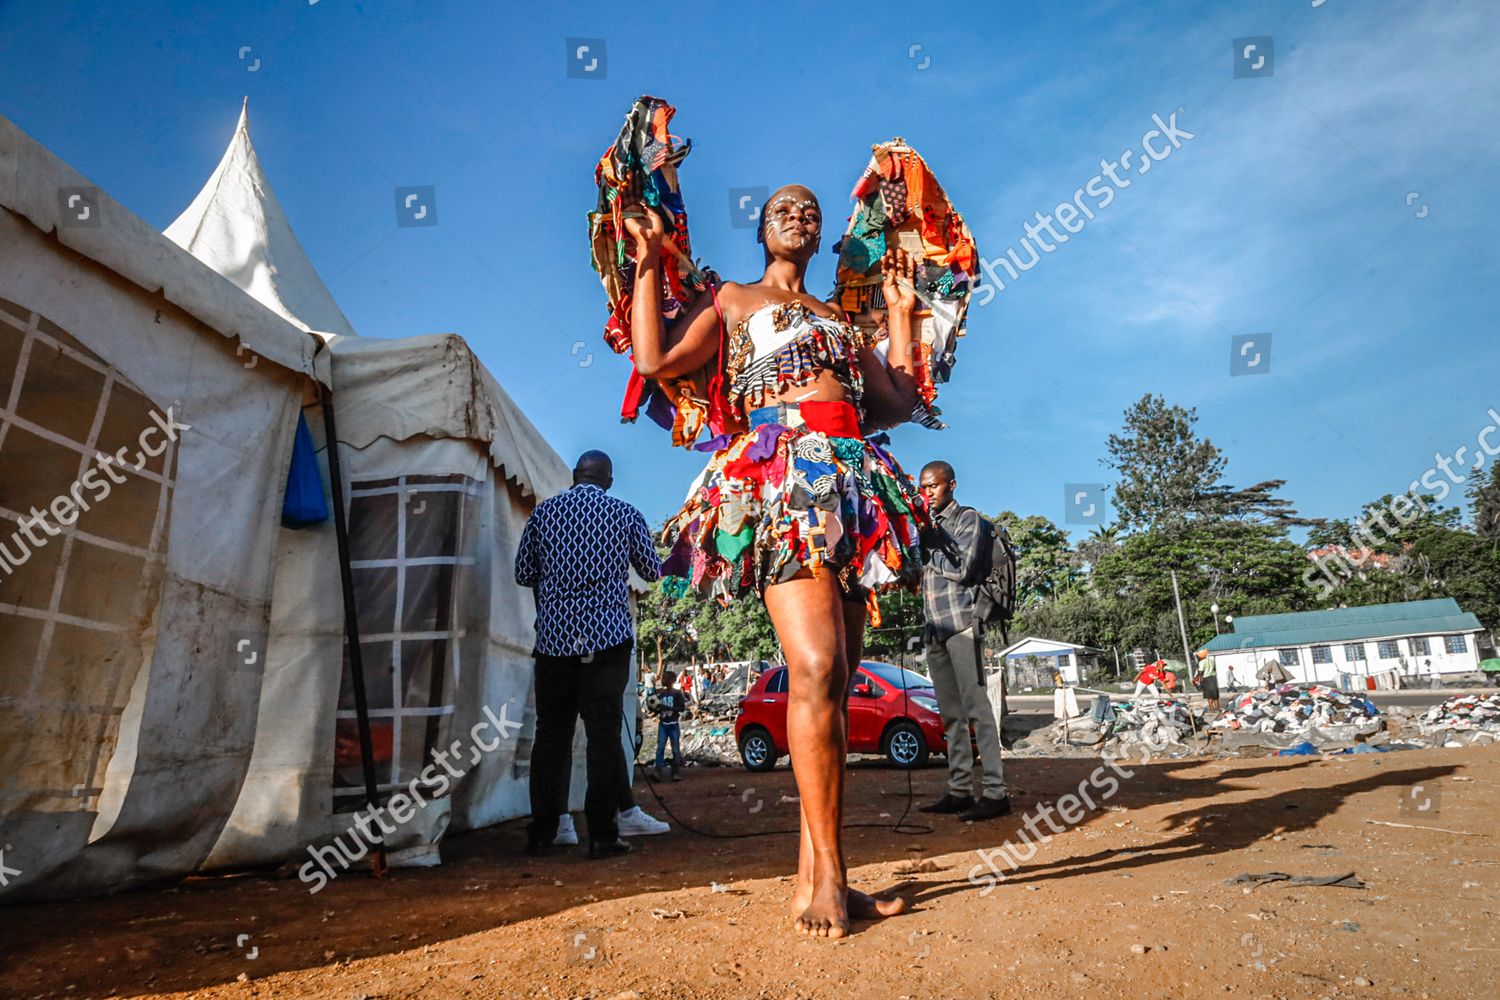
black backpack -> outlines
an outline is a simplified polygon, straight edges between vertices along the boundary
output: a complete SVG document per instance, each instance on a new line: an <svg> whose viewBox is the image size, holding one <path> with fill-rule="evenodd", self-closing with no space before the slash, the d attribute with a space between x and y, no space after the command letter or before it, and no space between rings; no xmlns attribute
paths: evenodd
<svg viewBox="0 0 1500 1000"><path fill-rule="evenodd" d="M1005 527L980 516L983 550L987 553L985 574L978 586L975 603L976 619L981 622L999 624L1004 640L1008 644L1008 624L1014 616L1016 605L1016 584L1017 578L1015 550Z"/></svg>

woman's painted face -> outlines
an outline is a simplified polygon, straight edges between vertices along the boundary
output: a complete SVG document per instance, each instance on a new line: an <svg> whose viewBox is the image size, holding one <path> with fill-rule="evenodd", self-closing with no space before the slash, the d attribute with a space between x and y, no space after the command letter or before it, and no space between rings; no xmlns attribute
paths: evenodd
<svg viewBox="0 0 1500 1000"><path fill-rule="evenodd" d="M778 192L766 206L764 224L764 237L768 247L780 247L793 251L806 247L817 248L821 234L821 211L815 198L805 189L793 187Z"/></svg>

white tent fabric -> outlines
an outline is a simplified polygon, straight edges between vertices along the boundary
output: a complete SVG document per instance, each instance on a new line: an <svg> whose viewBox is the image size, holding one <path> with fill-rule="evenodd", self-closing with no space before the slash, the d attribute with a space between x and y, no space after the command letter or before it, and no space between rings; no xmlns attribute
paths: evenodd
<svg viewBox="0 0 1500 1000"><path fill-rule="evenodd" d="M164 235L269 308L305 330L351 337L355 332L316 271L291 228L260 163L249 134L247 98L230 143L213 174L187 209L165 231Z"/></svg>
<svg viewBox="0 0 1500 1000"><path fill-rule="evenodd" d="M570 484L566 465L457 335L378 341L304 329L317 315L286 298L289 266L300 289L323 288L264 184L241 184L259 173L242 121L214 189L255 195L246 224L220 195L201 207L202 229L253 236L216 261L223 278L126 211L0 117L0 502L0 766L0 839L12 870L0 898L91 894L192 871L306 859L349 847L363 785L344 650L342 595L333 522L297 531L278 526L299 410L305 407L329 493L318 381L333 388L377 771L384 794L421 786L426 804L405 819L392 809L386 847L417 863L434 860L442 833L525 815L534 714L531 703L533 604L511 569L520 531L534 504ZM188 425L180 439L57 537L20 557L14 541L31 507L50 509L97 452L129 451L155 411ZM62 191L85 188L99 226L64 224ZM457 745L463 775L440 787L428 765L434 752ZM580 731L574 760L573 805L580 806L584 788ZM235 265L245 261L276 262L275 271ZM633 731L634 690L624 700Z"/></svg>
<svg viewBox="0 0 1500 1000"><path fill-rule="evenodd" d="M390 795L418 779L435 752L457 745L462 778L451 778L452 794L434 793L432 778L417 783L428 803L385 839L386 849L433 861L443 831L483 826L529 813L527 783L534 720L531 692L534 611L530 593L513 582L513 561L522 528L536 500L567 488L569 470L457 336L439 335L396 341L333 337L319 359L333 385L350 523L351 555L380 791ZM336 548L331 526L285 533L279 560L255 755L238 807L207 866L235 867L294 858L301 867L330 841L350 849L362 787L351 688L340 667L344 647ZM573 805L581 806L584 756L580 742L574 756ZM471 735L492 716L519 724L504 734Z"/></svg>
<svg viewBox="0 0 1500 1000"><path fill-rule="evenodd" d="M198 868L215 843L235 804L255 738L261 667L243 661L241 639L268 628L280 511L299 408L316 393L312 362L315 340L249 298L147 226L5 119L0 118L0 546L0 651L0 839L7 869L0 900L32 895L89 894ZM63 209L88 206L91 219L60 225ZM44 532L36 519L40 510L52 520Z"/></svg>

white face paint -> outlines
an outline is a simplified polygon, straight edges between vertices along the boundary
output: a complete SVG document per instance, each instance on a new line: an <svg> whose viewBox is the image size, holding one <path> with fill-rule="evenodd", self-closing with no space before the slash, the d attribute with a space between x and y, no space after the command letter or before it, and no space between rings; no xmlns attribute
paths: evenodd
<svg viewBox="0 0 1500 1000"><path fill-rule="evenodd" d="M772 234L780 236L789 228L794 218L809 224L815 231L810 237L815 240L821 231L821 213L816 201L808 198L802 198L792 194L783 194L774 199L767 207L765 231L768 236Z"/></svg>

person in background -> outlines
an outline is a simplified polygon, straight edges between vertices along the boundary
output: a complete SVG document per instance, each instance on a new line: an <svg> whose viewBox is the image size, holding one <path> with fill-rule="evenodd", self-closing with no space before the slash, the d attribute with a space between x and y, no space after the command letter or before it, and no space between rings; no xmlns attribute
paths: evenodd
<svg viewBox="0 0 1500 1000"><path fill-rule="evenodd" d="M606 494L613 481L611 460L601 451L587 451L576 462L571 488L538 504L524 527L516 558L516 583L533 589L537 608L534 682L536 722L530 777L531 821L527 830L527 854L551 854L568 801L574 732L581 716L587 737L587 785L585 809L592 858L616 857L631 850L619 831L620 782L627 774L622 743L623 705L635 631L629 609L628 574L632 566L648 582L661 577L661 565L642 514L634 506Z"/></svg>
<svg viewBox="0 0 1500 1000"><path fill-rule="evenodd" d="M670 739L672 750L672 781L682 781L681 770L682 755L680 745L680 719L688 710L688 702L686 694L674 686L678 676L673 671L666 671L662 678L662 687L656 690L652 712L658 719L657 747L655 761L655 780L661 780L667 743Z"/></svg>
<svg viewBox="0 0 1500 1000"><path fill-rule="evenodd" d="M1138 700L1145 691L1149 690L1153 698L1159 698L1161 693L1158 685L1163 681L1165 670L1165 660L1157 660L1149 664L1137 675L1132 700Z"/></svg>
<svg viewBox="0 0 1500 1000"><path fill-rule="evenodd" d="M1291 679L1290 675L1277 657L1270 657L1257 673L1257 678L1267 690L1272 689L1288 683Z"/></svg>
<svg viewBox="0 0 1500 1000"><path fill-rule="evenodd" d="M1195 654L1198 661L1198 673L1193 679L1203 692L1208 708L1216 711L1220 710L1220 696L1216 662L1206 649L1201 649Z"/></svg>
<svg viewBox="0 0 1500 1000"><path fill-rule="evenodd" d="M986 692L983 671L983 623L976 620L975 605L978 588L988 569L987 535L979 512L955 501L956 476L949 462L929 462L920 473L920 488L933 514L933 527L923 534L922 545L926 659L947 736L948 789L940 799L919 808L925 813L956 814L965 822L994 819L1012 811L1005 784L998 722ZM970 735L972 725L983 775L980 798L972 796L974 755Z"/></svg>

